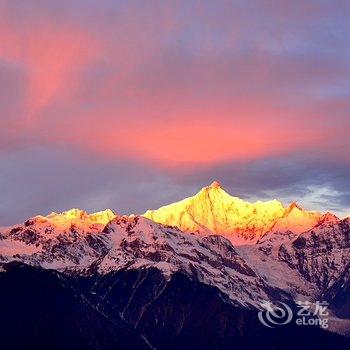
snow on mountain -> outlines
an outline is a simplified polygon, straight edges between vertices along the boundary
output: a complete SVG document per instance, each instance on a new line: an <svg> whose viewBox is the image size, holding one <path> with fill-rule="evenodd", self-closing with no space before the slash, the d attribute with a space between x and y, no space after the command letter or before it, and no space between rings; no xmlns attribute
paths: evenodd
<svg viewBox="0 0 350 350"><path fill-rule="evenodd" d="M142 267L155 267L162 271L168 277L177 270L192 276L200 281L217 287L228 295L236 303L247 306L253 305L258 306L258 301L264 298L272 299L272 290L240 256L230 242L223 237L215 236L199 237L193 234L185 233L176 228L161 225L143 217L137 216L133 217L123 217L115 219L103 231L113 244L108 252L98 264L98 272L102 274L115 270L115 266L120 266L135 269Z"/></svg>
<svg viewBox="0 0 350 350"><path fill-rule="evenodd" d="M270 285L280 288L297 298L302 299L304 295L311 299L319 300L326 291L333 286L344 273L350 263L350 219L341 220L332 214L326 214L318 224L308 231L300 234L289 231L285 232L271 232L267 234L254 245L238 246L237 250L250 266L254 266L260 275L267 280Z"/></svg>
<svg viewBox="0 0 350 350"><path fill-rule="evenodd" d="M331 287L339 278L350 263L350 219L346 219L342 220L338 219L337 221L332 220L326 221L314 228L301 234L294 240L288 243L283 243L279 249L279 258L287 263L292 269L296 269L303 275L305 279L317 285L320 289L325 290Z"/></svg>
<svg viewBox="0 0 350 350"><path fill-rule="evenodd" d="M277 219L270 231L273 232L286 232L301 233L309 230L317 225L322 219L323 215L317 212L306 211L302 208L294 201L290 206L286 208L284 214L281 218Z"/></svg>
<svg viewBox="0 0 350 350"><path fill-rule="evenodd" d="M27 221L22 225L15 226L0 239L0 262L20 261L30 265L53 269L71 274L90 274L94 272L104 274L122 269L136 269L153 267L162 271L164 275L169 277L176 271L181 271L201 282L217 287L228 295L234 304L249 307L259 307L259 300L266 300L275 298L280 292L269 286L241 257L229 241L222 237L218 236L199 237L193 234L185 233L176 228L163 226L143 217L135 216L124 216L115 218L101 231L96 230L95 224L86 224L82 232L77 231L75 226L65 227L68 222L80 223L81 219L90 215L82 212L72 212L59 215L59 222L65 224L58 229L52 222L56 223L57 215L50 215L46 218L42 217L37 217Z"/></svg>
<svg viewBox="0 0 350 350"><path fill-rule="evenodd" d="M98 227L105 226L109 222L117 216L112 210L108 209L98 212L90 214L82 210L78 209L72 209L62 213L57 213L53 212L46 217L39 216L36 218L40 218L44 221L48 221L54 225L62 228L63 227L74 225L84 228L91 229L93 225L100 226Z"/></svg>
<svg viewBox="0 0 350 350"><path fill-rule="evenodd" d="M72 209L62 213L52 213L47 216L37 216L27 220L23 225L16 225L5 230L0 235L0 260L4 261L19 260L34 265L39 265L49 268L65 268L68 266L77 264L84 260L89 261L90 256L95 257L99 256L101 247L100 238L95 238L112 218L116 216L112 211L108 209L102 212L89 214L82 210L76 209Z"/></svg>
<svg viewBox="0 0 350 350"><path fill-rule="evenodd" d="M278 201L248 203L225 192L218 183L214 182L194 196L156 210L148 211L142 216L118 216L110 210L89 214L82 210L74 209L59 214L53 213L47 216L37 216L28 220L23 224L4 229L0 232L0 262L20 261L31 265L54 269L71 274L104 274L122 269L143 269L151 267L158 268L167 278L176 271L180 271L204 283L215 286L225 293L237 304L248 306L257 306L260 299L271 299L280 293L276 290L283 290L294 299L316 300L340 278L349 262L349 251L350 219L341 220L334 215L305 211L295 203L286 208Z"/></svg>
<svg viewBox="0 0 350 350"><path fill-rule="evenodd" d="M279 258L279 250L283 242L287 242L290 243L295 236L290 234L283 234L284 239L277 238L278 234L272 236L274 241L266 241L252 245L242 245L236 248L237 250L244 260L251 266L253 266L260 276L266 280L269 285L283 290L292 296L293 300L301 300L305 299L312 301L318 294L319 290L316 285L306 280L302 274L296 269L291 267L284 261Z"/></svg>
<svg viewBox="0 0 350 350"><path fill-rule="evenodd" d="M143 216L160 223L179 227L181 230L189 232L197 232L202 235L218 234L227 238L235 245L244 245L250 243L254 244L268 232L289 232L301 233L313 228L323 217L321 213L305 211L295 203L286 208L279 201L275 200L264 202L259 201L255 203L245 202L239 198L230 196L227 192L222 189L219 183L215 181L209 186L201 189L199 193L192 197L187 198L179 202L162 207L157 210L148 210Z"/></svg>

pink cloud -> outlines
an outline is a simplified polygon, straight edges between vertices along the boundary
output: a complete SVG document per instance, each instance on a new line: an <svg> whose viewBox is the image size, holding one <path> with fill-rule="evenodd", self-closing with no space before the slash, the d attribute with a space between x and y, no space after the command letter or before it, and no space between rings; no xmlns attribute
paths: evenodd
<svg viewBox="0 0 350 350"><path fill-rule="evenodd" d="M27 81L26 114L31 119L39 116L42 109L49 105L57 94L70 90L74 87L74 74L83 66L95 58L98 51L97 42L92 36L82 30L71 25L63 26L54 26L48 21L43 21L31 27L28 32L24 31L19 32L3 25L0 29L0 41L5 44L0 52L0 58L23 65L25 68Z"/></svg>
<svg viewBox="0 0 350 350"><path fill-rule="evenodd" d="M347 65L332 54L311 54L300 45L305 37L305 28L289 33L290 18L287 12L280 9L289 21L283 31L276 31L270 36L271 25L266 28L245 10L231 11L228 5L220 6L221 22L207 5L194 6L198 17L185 17L184 5L175 3L170 7L160 4L151 9L132 5L116 10L97 7L78 15L69 7L56 18L50 11L35 8L30 14L17 17L17 11L3 7L0 29L0 60L21 66L26 93L20 111L14 110L7 116L9 133L1 148L17 145L62 145L112 158L133 158L156 162L166 167L176 164L213 163L230 160L251 159L303 150L307 152L319 147L321 152L336 150L337 145L330 141L343 134L338 125L329 126L319 121L329 118L329 111L319 111L314 95L320 87L335 84L349 71ZM318 11L318 16L324 16L324 11ZM231 15L237 17L237 21L231 21Z"/></svg>

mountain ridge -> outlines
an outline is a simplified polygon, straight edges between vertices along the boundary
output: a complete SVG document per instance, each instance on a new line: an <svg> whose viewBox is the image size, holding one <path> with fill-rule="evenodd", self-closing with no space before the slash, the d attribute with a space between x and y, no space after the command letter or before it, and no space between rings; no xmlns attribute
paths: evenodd
<svg viewBox="0 0 350 350"><path fill-rule="evenodd" d="M183 200L159 208L159 209L147 211L142 215L156 222L177 227L184 231L191 232L196 232L203 235L210 234L219 234L229 239L233 244L238 245L250 243L255 243L270 231L296 231L300 233L307 231L316 225L324 218L323 214L311 211L305 211L295 201L286 207L276 199L264 202L258 201L251 203L230 195L225 191L216 180L211 185L203 188L196 194Z"/></svg>
<svg viewBox="0 0 350 350"><path fill-rule="evenodd" d="M226 193L217 182L202 189L195 195L165 208L164 223L158 223L145 215L118 215L109 210L91 214L76 208L62 213L53 213L46 216L37 216L1 231L0 236L0 267L12 262L18 262L44 269L51 269L72 277L96 275L104 276L117 271L147 271L155 268L167 281L176 273L184 274L190 279L218 289L225 294L233 305L246 309L260 309L260 300L286 300L293 302L306 299L312 302L322 299L324 295L344 295L343 288L349 284L349 276L346 272L350 260L350 219L340 219L329 213L324 214L306 211L294 203L287 207L276 201L249 203ZM179 228L176 221L180 218L185 218L184 223L192 226Z"/></svg>
<svg viewBox="0 0 350 350"><path fill-rule="evenodd" d="M305 211L296 201L286 206L276 199L265 201L248 202L227 193L218 181L214 181L208 186L204 187L196 194L179 201L166 205L154 210L148 210L141 215L155 222L169 226L174 226L183 231L196 233L202 236L216 234L226 237L235 245L255 244L267 234L273 232L292 232L300 234L309 230L327 220L338 220L337 216L331 213L322 214L315 211ZM38 215L25 222L37 221L38 223L48 222L52 226L65 230L69 229L72 225L81 231L99 231L118 216L115 211L108 209L90 214L83 210L74 208L60 213L53 212L46 216ZM0 229L0 233L8 230L11 226ZM130 217L135 216L131 213Z"/></svg>

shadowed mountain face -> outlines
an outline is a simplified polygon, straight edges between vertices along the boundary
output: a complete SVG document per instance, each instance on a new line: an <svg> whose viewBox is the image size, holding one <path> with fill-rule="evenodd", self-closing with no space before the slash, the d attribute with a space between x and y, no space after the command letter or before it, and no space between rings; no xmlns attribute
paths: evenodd
<svg viewBox="0 0 350 350"><path fill-rule="evenodd" d="M337 316L349 320L349 326L350 324L350 263L340 277L334 284L325 294L325 298L329 301ZM350 326L346 333L346 334L350 336Z"/></svg>
<svg viewBox="0 0 350 350"><path fill-rule="evenodd" d="M19 263L11 263L4 266L5 272L0 273L0 308L1 312L0 325L1 349L114 349L118 348L145 349L149 348L145 340L129 325L122 320L117 314L111 319L98 309L98 305L89 302L70 282L57 272L30 267Z"/></svg>
<svg viewBox="0 0 350 350"><path fill-rule="evenodd" d="M250 349L255 346L261 349L308 349L312 348L325 349L345 349L348 344L346 339L312 327L287 326L277 329L268 329L259 323L256 311L234 307L226 296L217 289L196 281L181 273L177 273L168 281L157 269L144 269L137 271L120 271L110 273L102 277L98 275L87 277L68 277L57 272L30 267L19 263L11 263L3 266L5 272L0 274L0 304L2 312L0 332L3 349L151 349L191 349L195 348L212 349Z"/></svg>

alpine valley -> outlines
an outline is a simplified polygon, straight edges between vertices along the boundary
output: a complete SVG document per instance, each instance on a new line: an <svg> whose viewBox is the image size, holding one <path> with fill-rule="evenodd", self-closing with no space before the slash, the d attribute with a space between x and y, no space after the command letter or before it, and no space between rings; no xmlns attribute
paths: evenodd
<svg viewBox="0 0 350 350"><path fill-rule="evenodd" d="M78 209L31 218L20 224L0 229L0 335L2 348L7 349L283 349L348 349L350 344L350 218L341 219L330 213L321 213L303 210L296 202L285 207L277 200L252 203L246 202L225 192L217 181L203 188L194 196L155 210L148 210L142 215L121 216L110 210L90 214ZM312 310L319 301L328 302L328 329L312 325L298 325L294 322L267 327L259 321L258 315L262 308L262 302L278 305L283 302L296 312L299 301L309 303Z"/></svg>

